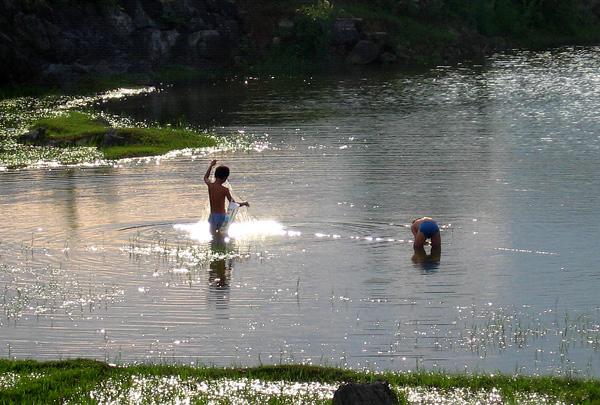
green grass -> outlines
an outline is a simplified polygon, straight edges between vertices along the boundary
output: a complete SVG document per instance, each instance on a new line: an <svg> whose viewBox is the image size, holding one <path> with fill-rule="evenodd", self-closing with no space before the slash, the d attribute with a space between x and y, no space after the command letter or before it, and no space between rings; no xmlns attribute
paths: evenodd
<svg viewBox="0 0 600 405"><path fill-rule="evenodd" d="M116 159L128 157L151 156L161 155L173 150L178 150L188 148L198 148L214 146L217 144L215 140L205 135L200 135L196 132L186 129L162 128L150 127L152 128L128 128L120 129L119 133L124 135L132 141L131 145L106 147L101 149L107 159Z"/></svg>
<svg viewBox="0 0 600 405"><path fill-rule="evenodd" d="M74 111L70 111L67 115L39 119L29 128L34 129L42 127L46 129L47 138L44 142L49 145L65 148L75 146L91 146L99 148L106 159L115 159L133 157L162 155L170 151L188 148L198 148L216 146L216 141L206 135L185 128L155 127L140 127L116 128L117 134L123 141L122 145L103 146L104 135L110 127L103 122L95 119L92 115Z"/></svg>
<svg viewBox="0 0 600 405"><path fill-rule="evenodd" d="M485 395L501 395L504 403L554 403L558 401L581 404L594 404L600 402L600 385L598 380L548 376L461 374L450 375L438 372L402 373L390 372L379 374L329 367L298 365L286 365L237 368L196 367L176 365L153 365L111 366L101 362L81 359L55 362L37 362L29 360L0 360L0 404L66 403L170 403L178 401L194 403L232 403L233 397L250 404L330 404L335 389L342 383L359 382L388 381L398 394L401 403L407 403L408 392L418 393L425 403L430 396L464 398L464 402L478 396L485 399ZM260 390L266 386L272 388Z"/></svg>
<svg viewBox="0 0 600 405"><path fill-rule="evenodd" d="M95 121L90 115L74 111L62 116L43 118L38 120L32 125L32 129L42 127L46 129L49 138L57 140L62 140L66 143L75 142L83 136L89 136L94 137L101 136L107 131L107 126L101 122Z"/></svg>
<svg viewBox="0 0 600 405"><path fill-rule="evenodd" d="M61 403L66 399L79 395L82 390L88 391L115 372L107 364L88 360L80 360L38 363L33 361L20 361L16 362L4 360L0 360L0 375L15 375L19 377L16 384L7 386L4 382L0 383L0 403L7 404Z"/></svg>

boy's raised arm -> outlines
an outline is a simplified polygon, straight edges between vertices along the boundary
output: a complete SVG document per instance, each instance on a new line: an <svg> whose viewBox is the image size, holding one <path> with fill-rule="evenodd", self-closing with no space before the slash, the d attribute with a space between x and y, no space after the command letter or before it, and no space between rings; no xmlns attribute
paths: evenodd
<svg viewBox="0 0 600 405"><path fill-rule="evenodd" d="M210 184L210 175L213 167L216 165L217 161L218 160L213 160L210 164L204 176L204 181L206 184Z"/></svg>

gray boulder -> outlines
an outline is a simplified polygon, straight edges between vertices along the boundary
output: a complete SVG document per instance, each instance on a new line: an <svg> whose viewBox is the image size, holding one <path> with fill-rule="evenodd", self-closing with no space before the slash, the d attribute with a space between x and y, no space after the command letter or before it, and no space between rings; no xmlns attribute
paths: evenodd
<svg viewBox="0 0 600 405"><path fill-rule="evenodd" d="M125 145L129 142L125 137L121 136L115 128L111 128L104 134L101 145L102 147L121 146Z"/></svg>
<svg viewBox="0 0 600 405"><path fill-rule="evenodd" d="M157 62L170 59L171 54L171 50L175 44L180 33L176 30L170 30L148 29L145 34L144 41L146 45L147 56L149 60Z"/></svg>

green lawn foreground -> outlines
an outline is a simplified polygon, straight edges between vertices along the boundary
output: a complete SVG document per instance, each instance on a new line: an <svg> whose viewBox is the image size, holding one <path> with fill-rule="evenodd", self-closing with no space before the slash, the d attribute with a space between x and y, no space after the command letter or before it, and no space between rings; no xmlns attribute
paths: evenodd
<svg viewBox="0 0 600 405"><path fill-rule="evenodd" d="M401 404L415 403L415 398L408 402L406 391L412 389L424 398L421 403L434 403L433 396L451 398L453 403L473 403L484 394L491 398L501 398L501 403L547 403L592 404L600 403L600 380L573 377L476 374L446 374L438 372L399 373L395 372L381 373L360 372L332 367L300 365L283 365L242 368L195 367L180 365L146 365L112 366L104 362L82 359L44 362L0 359L0 404L35 404L58 403L64 404L133 403L147 404L174 403L202 404L206 403L289 404L331 404L333 393L341 383L387 381L397 393Z"/></svg>
<svg viewBox="0 0 600 405"><path fill-rule="evenodd" d="M29 128L33 131L39 131L42 127L44 132L39 135L28 137L26 135L19 138L19 143L64 148L80 146L97 147L103 154L105 158L110 160L123 158L161 155L174 150L189 148L199 148L216 146L217 142L208 136L186 128L158 127L157 126L120 128L113 127L105 120L82 112L72 111L65 115L39 119Z"/></svg>

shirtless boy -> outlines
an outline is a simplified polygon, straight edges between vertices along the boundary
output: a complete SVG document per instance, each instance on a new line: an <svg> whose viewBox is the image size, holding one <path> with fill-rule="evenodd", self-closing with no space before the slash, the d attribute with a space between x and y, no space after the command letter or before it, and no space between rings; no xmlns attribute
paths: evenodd
<svg viewBox="0 0 600 405"><path fill-rule="evenodd" d="M204 177L204 180L208 187L209 198L210 202L210 208L211 212L209 218L210 232L214 235L219 234L221 226L225 220L226 215L225 200L226 199L230 202L235 202L228 187L223 186L229 175L229 168L226 166L220 166L215 169L215 182L210 181L210 176L212 169L216 164L218 160L213 160L210 164ZM239 206L249 206L249 202L241 202Z"/></svg>
<svg viewBox="0 0 600 405"><path fill-rule="evenodd" d="M431 247L441 247L441 241L440 230L438 225L432 218L428 217L422 217L414 220L411 227L411 230L414 236L414 248L421 248L426 245L427 239L431 239Z"/></svg>

